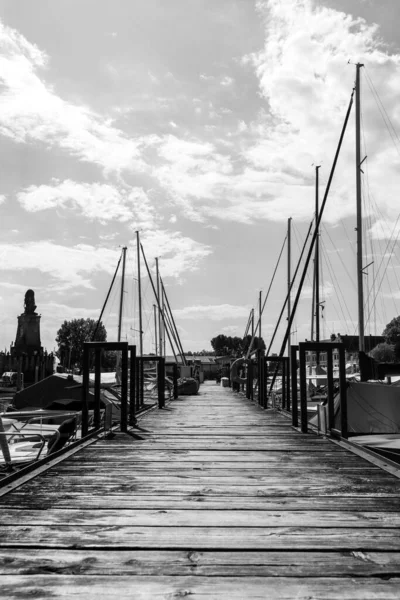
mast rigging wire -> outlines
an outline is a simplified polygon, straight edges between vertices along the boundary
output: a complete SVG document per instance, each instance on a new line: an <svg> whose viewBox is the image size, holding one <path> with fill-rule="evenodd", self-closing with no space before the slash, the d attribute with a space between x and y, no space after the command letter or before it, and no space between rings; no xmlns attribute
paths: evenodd
<svg viewBox="0 0 400 600"><path fill-rule="evenodd" d="M104 312L106 306L112 289L114 284L115 280L119 267L121 261L122 255L121 255L118 262L112 281L109 289L104 303L101 311L100 316L97 322L94 332L92 336L91 341L94 341Z"/></svg>
<svg viewBox="0 0 400 600"><path fill-rule="evenodd" d="M252 345L253 345L257 330L258 330L263 312L271 290L273 283L283 252L287 239L287 235L286 233L280 252L271 280L261 311L257 324L254 328L254 332L251 339L249 347L246 354L246 358L247 360L251 354L255 351L252 352Z"/></svg>
<svg viewBox="0 0 400 600"><path fill-rule="evenodd" d="M343 127L327 184L324 196L318 216L314 232L309 249L304 270L301 278L291 314L288 320L288 324L279 355L282 359L286 346L299 300L313 250L327 200L337 163L352 107L354 98L355 88L353 88ZM275 373L271 383L270 393L275 382L277 370Z"/></svg>

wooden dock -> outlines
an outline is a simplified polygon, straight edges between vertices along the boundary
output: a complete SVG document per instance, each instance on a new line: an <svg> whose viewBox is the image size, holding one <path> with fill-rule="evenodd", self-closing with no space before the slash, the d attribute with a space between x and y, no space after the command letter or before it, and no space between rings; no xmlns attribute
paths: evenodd
<svg viewBox="0 0 400 600"><path fill-rule="evenodd" d="M294 430L283 414L264 410L230 390L209 382L201 387L199 396L177 399L161 411L153 411L142 419L135 437L119 434L113 440L98 440L2 497L0 536L0 596L9 600L25 598L146 599L202 598L256 599L398 599L400 592L400 479L329 440Z"/></svg>

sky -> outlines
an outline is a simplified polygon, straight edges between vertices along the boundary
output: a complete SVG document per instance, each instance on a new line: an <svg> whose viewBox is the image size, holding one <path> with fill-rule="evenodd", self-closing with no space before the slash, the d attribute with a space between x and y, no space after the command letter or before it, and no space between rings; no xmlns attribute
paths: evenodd
<svg viewBox="0 0 400 600"><path fill-rule="evenodd" d="M365 243L364 256L365 273L367 333L380 334L387 322L400 313L400 295L397 238L399 233L400 133L400 5L397 0L166 0L84 0L0 0L0 348L9 348L16 335L17 315L22 314L25 290L35 290L43 346L52 351L61 322L74 318L98 318L123 247L127 247L122 339L138 343L136 230L139 234L153 274L156 257L185 350L210 349L210 339L220 333L243 336L250 310L257 306L260 291L264 300L286 235L288 218L292 218L292 264L294 270L313 215L315 198L315 165L320 165L320 196L322 200L355 79L355 63L362 62L362 117L363 193ZM355 132L353 108L322 221L322 334L356 334ZM284 252L263 313L262 336L269 341L287 293L287 258ZM310 338L312 276L309 272L293 326L292 343ZM142 264L145 352L154 351L153 308L154 298ZM118 277L103 315L109 341L116 340L120 281ZM278 352L283 336L284 319L272 349Z"/></svg>

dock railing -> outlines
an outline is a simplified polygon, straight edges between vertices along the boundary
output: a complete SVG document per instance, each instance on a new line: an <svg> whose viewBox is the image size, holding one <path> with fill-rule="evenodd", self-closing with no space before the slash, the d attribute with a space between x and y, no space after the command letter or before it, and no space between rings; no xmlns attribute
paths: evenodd
<svg viewBox="0 0 400 600"><path fill-rule="evenodd" d="M347 390L345 351L343 342L305 342L298 345L291 345L291 357L265 356L265 352L261 350L257 351L256 360L249 365L247 372L246 399L254 399L254 374L256 370L256 386L257 392L256 401L263 408L274 408L291 414L292 424L296 428L300 426L301 432L306 433L310 430L309 419L310 407L308 403L307 368L306 354L313 352L326 355L326 393L324 398L313 407L318 418L318 433L328 434L338 438L348 439ZM334 364L337 360L337 373L334 372Z"/></svg>
<svg viewBox="0 0 400 600"><path fill-rule="evenodd" d="M308 433L308 416L307 369L306 352L326 353L327 358L326 363L327 396L326 403L326 422L322 428L332 435L347 439L348 435L347 408L347 388L344 343L304 342L296 346L292 346L291 351L292 370L291 375L292 405L292 422L294 426L298 426L298 405L300 399L300 426L303 433ZM338 354L338 389L335 391L334 374L334 367L333 354L335 350ZM340 430L336 426L337 420L336 416L340 411ZM325 418L324 413L319 413Z"/></svg>

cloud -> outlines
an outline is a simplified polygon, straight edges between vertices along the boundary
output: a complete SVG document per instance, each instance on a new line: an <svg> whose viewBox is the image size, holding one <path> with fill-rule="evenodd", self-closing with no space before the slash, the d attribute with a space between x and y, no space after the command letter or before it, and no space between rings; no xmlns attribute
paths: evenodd
<svg viewBox="0 0 400 600"><path fill-rule="evenodd" d="M147 229L155 226L156 218L155 210L146 194L142 188L135 187L127 191L108 184L92 183L79 183L69 180L62 181L53 180L53 185L30 186L23 191L17 194L17 198L25 210L32 212L55 208L60 208L72 211L78 211L85 217L91 220L97 220L103 223L111 221L129 222L136 229Z"/></svg>
<svg viewBox="0 0 400 600"><path fill-rule="evenodd" d="M265 23L265 44L260 52L244 57L243 66L257 75L262 106L254 120L239 121L236 129L219 138L213 133L212 142L199 139L182 140L174 136L159 137L155 145L159 160L152 171L154 176L187 218L202 222L212 218L251 224L260 220L286 221L289 216L302 221L311 221L314 207L314 163L321 164L321 197L330 171L354 82L355 67L347 62L362 60L365 64L363 75L363 153L368 154L363 185L380 206L389 222L397 212L397 191L400 186L399 153L400 145L394 149L390 137L383 132L384 127L371 90L373 81L393 125L398 130L400 126L400 111L397 100L400 93L400 55L389 51L380 40L377 26L339 11L321 6L310 0L269 0L256 5ZM348 127L324 216L324 222L332 223L355 214L354 113ZM210 101L208 105L209 118L222 117ZM227 139L233 136L236 144L227 143ZM212 76L202 74L199 78L206 80ZM372 207L367 205L366 214L372 213Z"/></svg>
<svg viewBox="0 0 400 600"><path fill-rule="evenodd" d="M229 76L226 76L222 78L220 83L221 83L222 86L230 86L234 83L234 79L233 78Z"/></svg>
<svg viewBox="0 0 400 600"><path fill-rule="evenodd" d="M128 138L119 130L111 126L102 116L97 114L87 107L70 103L59 97L51 86L46 84L42 78L49 60L48 56L35 45L29 42L15 30L0 23L0 81L3 89L0 99L0 133L19 143L40 142L49 148L57 146L83 161L94 163L107 170L119 172L123 169L132 169L145 170L145 165L141 158L141 140L133 140Z"/></svg>
<svg viewBox="0 0 400 600"><path fill-rule="evenodd" d="M325 182L332 162L351 92L355 75L355 67L347 63L362 60L366 68L363 74L363 124L369 159L369 182L390 215L395 209L395 190L400 184L398 151L392 147L388 136L382 135L382 121L369 88L370 80L374 80L382 101L395 127L400 126L400 113L396 99L400 91L400 55L388 52L379 39L377 26L367 24L364 20L326 7L318 6L311 0L270 0L258 3L258 9L265 19L266 39L263 50L247 58L245 62L253 64L259 81L261 93L267 104L267 110L252 125L253 134L260 139L249 146L243 154L253 167L281 177L282 186L268 205L285 204L276 216L278 220L291 216L294 210L299 218L305 218L306 195L312 197L312 163L322 161ZM355 212L355 171L353 115L345 140L325 220L333 222ZM297 175L304 192L299 196L292 184L285 181L285 176Z"/></svg>
<svg viewBox="0 0 400 600"><path fill-rule="evenodd" d="M229 304L223 304L219 305L197 305L174 310L174 316L179 319L197 319L202 318L214 321L221 321L227 319L244 319L248 317L250 309L249 307L231 305Z"/></svg>
<svg viewBox="0 0 400 600"><path fill-rule="evenodd" d="M56 291L65 290L76 287L92 289L91 276L97 272L105 272L111 274L115 271L118 257L116 251L103 248L98 248L88 245L80 244L73 247L67 247L48 241L30 242L19 244L0 245L1 270L14 272L23 270L30 272L38 270L51 277L52 283L47 287Z"/></svg>
<svg viewBox="0 0 400 600"><path fill-rule="evenodd" d="M201 261L212 253L211 247L184 236L179 232L173 232L161 230L147 231L141 237L141 239L148 262L150 267L155 257L160 257L160 272L163 277L181 277L185 272L198 270Z"/></svg>

